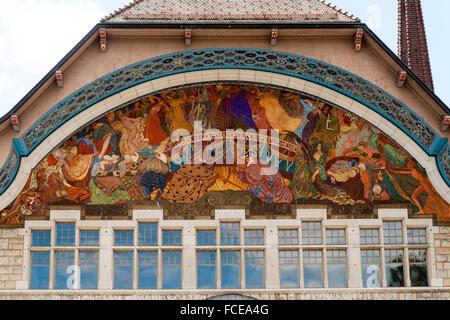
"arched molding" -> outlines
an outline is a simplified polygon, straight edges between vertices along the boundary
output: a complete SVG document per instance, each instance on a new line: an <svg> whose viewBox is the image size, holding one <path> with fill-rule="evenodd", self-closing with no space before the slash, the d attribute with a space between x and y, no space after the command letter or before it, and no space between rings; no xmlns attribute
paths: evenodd
<svg viewBox="0 0 450 320"><path fill-rule="evenodd" d="M25 185L31 171L46 155L77 130L108 112L133 100L149 94L174 87L224 81L245 82L274 85L309 94L321 98L346 110L369 122L394 140L415 158L426 170L431 181L440 195L450 204L450 197L448 164L449 154L448 141L439 137L426 123L420 123L429 135L429 141L415 139L418 132L411 132L366 101L346 91L311 77L296 74L292 76L281 70L276 69L267 71L253 70L246 66L241 68L235 66L211 68L194 71L177 71L165 76L160 75L154 79L145 81L141 80L131 81L134 85L125 85L109 94L105 92L101 98L95 96L96 91L100 93L100 84L117 82L118 76L131 76L131 71L126 69L151 63L147 61L117 71L94 82L70 96L47 113L19 139L14 140L11 152L2 170L12 180L0 190L0 209L4 208L12 202ZM82 99L78 97L92 98L93 102L87 103L82 107L77 104L78 110L72 105L72 114L67 114L60 110L63 105L68 106ZM304 62L313 61L317 64L322 63L301 57L278 53L287 59L292 56ZM59 110L59 119L50 123L49 115ZM156 60L163 61L171 58L160 57ZM342 73L346 72L325 64L329 68L333 68ZM401 103L388 96L394 104ZM409 109L408 110L413 118L417 116ZM226 53L236 49L224 49ZM382 91L371 84L374 90ZM137 72L138 79L143 73ZM29 140L36 132L34 140ZM183 53L179 53L172 56L179 56ZM204 54L207 50L199 50ZM39 132L43 127L45 132Z"/></svg>

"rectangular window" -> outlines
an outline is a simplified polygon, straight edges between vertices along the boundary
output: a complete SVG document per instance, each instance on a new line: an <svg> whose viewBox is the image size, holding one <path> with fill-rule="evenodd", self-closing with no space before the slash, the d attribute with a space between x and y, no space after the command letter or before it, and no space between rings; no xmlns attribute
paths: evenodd
<svg viewBox="0 0 450 320"><path fill-rule="evenodd" d="M80 289L98 289L98 268L99 252L90 252L80 252Z"/></svg>
<svg viewBox="0 0 450 320"><path fill-rule="evenodd" d="M75 244L75 223L57 223L56 226L56 245L59 246L74 246Z"/></svg>
<svg viewBox="0 0 450 320"><path fill-rule="evenodd" d="M50 252L31 252L31 264L30 285L30 289L44 289L48 290L49 288L50 261Z"/></svg>
<svg viewBox="0 0 450 320"><path fill-rule="evenodd" d="M32 246L50 246L51 244L51 231L32 231Z"/></svg>
<svg viewBox="0 0 450 320"><path fill-rule="evenodd" d="M411 249L413 250L409 250L409 265L410 271L411 287L423 287L428 286L427 262L427 250Z"/></svg>
<svg viewBox="0 0 450 320"><path fill-rule="evenodd" d="M165 289L181 289L181 251L163 251L163 276L162 287Z"/></svg>
<svg viewBox="0 0 450 320"><path fill-rule="evenodd" d="M73 289L73 282L68 278L73 275L74 271L74 252L55 252L55 276L54 289Z"/></svg>
<svg viewBox="0 0 450 320"><path fill-rule="evenodd" d="M263 245L264 243L264 230L245 230L244 233L245 245Z"/></svg>
<svg viewBox="0 0 450 320"><path fill-rule="evenodd" d="M98 246L99 244L99 231L95 230L93 231L80 231L80 246Z"/></svg>
<svg viewBox="0 0 450 320"><path fill-rule="evenodd" d="M230 246L239 245L240 243L240 224L238 223L221 223L221 245L224 246Z"/></svg>
<svg viewBox="0 0 450 320"><path fill-rule="evenodd" d="M279 245L298 245L298 230L296 229L288 229L284 230L279 230L278 236L279 240Z"/></svg>
<svg viewBox="0 0 450 320"><path fill-rule="evenodd" d="M387 287L403 287L404 285L403 259L403 250L385 250L385 261L386 275Z"/></svg>
<svg viewBox="0 0 450 320"><path fill-rule="evenodd" d="M378 245L379 243L379 230L377 229L361 229L360 232L360 244L363 245Z"/></svg>
<svg viewBox="0 0 450 320"><path fill-rule="evenodd" d="M322 255L322 251L318 250L311 251L309 250L303 252L304 266L304 282L305 288L323 288L323 278Z"/></svg>
<svg viewBox="0 0 450 320"><path fill-rule="evenodd" d="M157 246L158 242L158 224L156 223L139 223L138 232L139 230L139 245L142 246Z"/></svg>
<svg viewBox="0 0 450 320"><path fill-rule="evenodd" d="M133 285L133 252L129 251L114 251L114 289L132 289Z"/></svg>
<svg viewBox="0 0 450 320"><path fill-rule="evenodd" d="M214 230L197 230L197 246L215 246L216 244L216 231Z"/></svg>
<svg viewBox="0 0 450 320"><path fill-rule="evenodd" d="M326 231L327 241L327 245L345 245L346 241L345 236L345 229L327 229Z"/></svg>
<svg viewBox="0 0 450 320"><path fill-rule="evenodd" d="M138 275L139 279L139 289L157 289L157 276L158 251L142 251L138 253L139 263Z"/></svg>
<svg viewBox="0 0 450 320"><path fill-rule="evenodd" d="M399 221L386 221L383 223L384 243L385 245L394 244L401 244L403 243L402 236L402 223Z"/></svg>
<svg viewBox="0 0 450 320"><path fill-rule="evenodd" d="M162 234L163 238L163 245L166 246L180 246L182 245L182 241L181 236L182 238L181 231L182 230L163 230Z"/></svg>
<svg viewBox="0 0 450 320"><path fill-rule="evenodd" d="M420 228L415 229L408 229L407 232L408 240L408 244L422 245L427 244L426 233L426 229L422 228Z"/></svg>
<svg viewBox="0 0 450 320"><path fill-rule="evenodd" d="M381 287L380 270L380 250L361 250L362 275L363 286L366 288Z"/></svg>
<svg viewBox="0 0 450 320"><path fill-rule="evenodd" d="M202 289L216 289L216 252L212 251L197 251L197 288Z"/></svg>
<svg viewBox="0 0 450 320"><path fill-rule="evenodd" d="M302 224L303 244L306 245L320 245L322 244L321 223L322 222L303 222Z"/></svg>
<svg viewBox="0 0 450 320"><path fill-rule="evenodd" d="M117 246L133 246L134 242L134 232L129 230L115 230L114 233L114 245Z"/></svg>
<svg viewBox="0 0 450 320"><path fill-rule="evenodd" d="M279 251L280 261L280 288L298 288L299 286L298 252L298 251Z"/></svg>
<svg viewBox="0 0 450 320"><path fill-rule="evenodd" d="M245 272L246 288L264 288L264 251L245 251Z"/></svg>
<svg viewBox="0 0 450 320"><path fill-rule="evenodd" d="M240 251L221 251L221 269L222 279L221 277L222 288L227 289L235 289L240 288Z"/></svg>
<svg viewBox="0 0 450 320"><path fill-rule="evenodd" d="M347 287L347 283L346 252L345 250L327 250L327 260L328 282L328 288L343 288Z"/></svg>

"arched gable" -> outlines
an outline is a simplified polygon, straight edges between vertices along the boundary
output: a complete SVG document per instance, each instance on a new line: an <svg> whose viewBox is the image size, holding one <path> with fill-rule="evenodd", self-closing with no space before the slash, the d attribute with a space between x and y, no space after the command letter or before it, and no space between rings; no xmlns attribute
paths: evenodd
<svg viewBox="0 0 450 320"><path fill-rule="evenodd" d="M335 104L368 121L406 149L427 171L429 177L436 189L443 198L449 201L449 150L447 140L442 138L410 109L385 92L357 76L335 67L312 59L273 51L234 49L215 49L176 53L138 63L105 76L81 89L62 101L42 117L18 139L14 140L11 153L2 171L0 205L2 209L12 202L24 185L30 172L44 156L78 129L107 112L142 96L165 89L189 84L222 81L236 81L274 85L308 93Z"/></svg>

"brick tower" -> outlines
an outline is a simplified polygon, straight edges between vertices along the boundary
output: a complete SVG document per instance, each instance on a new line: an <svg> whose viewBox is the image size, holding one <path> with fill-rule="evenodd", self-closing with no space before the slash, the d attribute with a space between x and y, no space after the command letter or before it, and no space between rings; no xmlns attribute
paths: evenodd
<svg viewBox="0 0 450 320"><path fill-rule="evenodd" d="M420 0L398 0L399 29L398 36L398 42L399 58L432 90L434 90L433 82L428 49L425 28Z"/></svg>

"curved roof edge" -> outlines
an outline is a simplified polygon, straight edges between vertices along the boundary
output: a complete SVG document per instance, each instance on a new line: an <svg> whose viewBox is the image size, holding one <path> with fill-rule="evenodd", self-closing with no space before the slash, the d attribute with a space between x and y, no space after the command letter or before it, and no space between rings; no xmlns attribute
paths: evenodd
<svg viewBox="0 0 450 320"><path fill-rule="evenodd" d="M240 28L251 28L256 29L272 27L281 29L285 28L312 29L340 28L349 29L362 28L366 34L370 36L395 62L402 69L406 71L409 76L441 107L446 114L450 115L450 108L429 88L424 84L406 64L402 62L398 56L364 23L331 23L309 24L294 24L290 23L282 24L255 24L251 25L241 24L226 24L228 23L209 25L187 24L167 24L163 26L159 24L117 24L99 23L94 27L76 44L74 48L67 53L31 90L8 112L0 118L0 125L10 120L11 116L17 113L23 106L44 84L54 76L55 72L59 69L85 44L102 28L121 28L125 29L136 28L194 28L198 27L207 28L223 28L227 29Z"/></svg>

